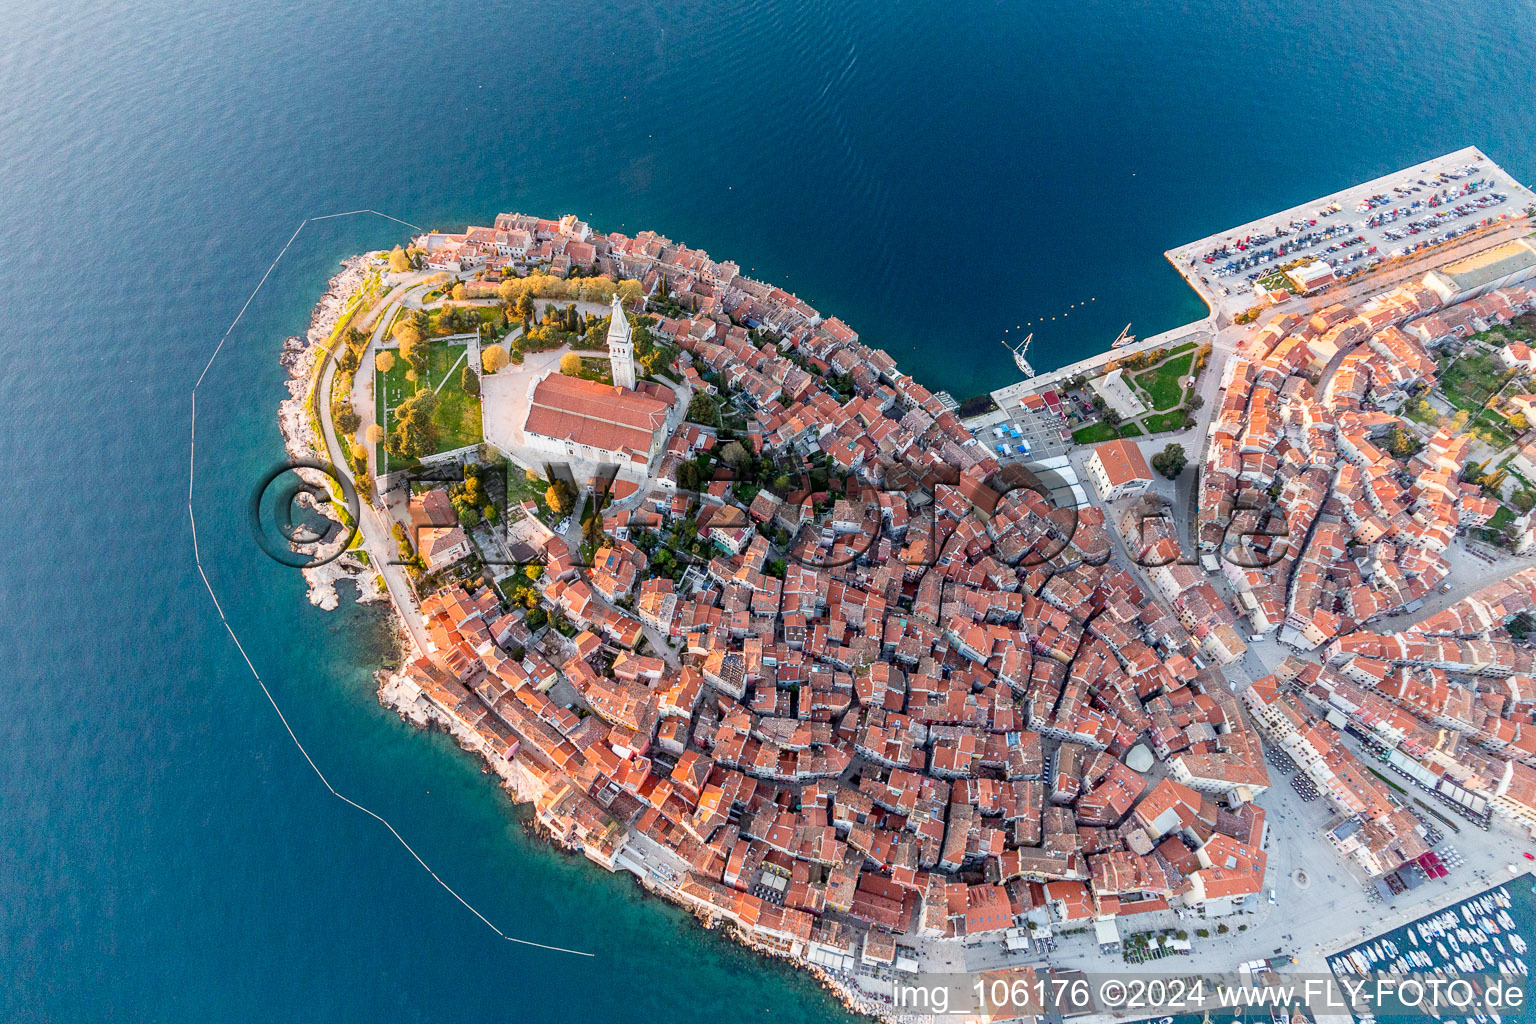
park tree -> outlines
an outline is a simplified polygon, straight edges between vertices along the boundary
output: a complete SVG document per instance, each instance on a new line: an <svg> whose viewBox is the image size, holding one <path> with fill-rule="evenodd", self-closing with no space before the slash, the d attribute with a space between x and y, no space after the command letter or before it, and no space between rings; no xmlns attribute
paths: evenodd
<svg viewBox="0 0 1536 1024"><path fill-rule="evenodd" d="M1151 461L1152 468L1168 479L1175 479L1183 470L1187 464L1188 458L1184 449L1179 443L1169 443L1162 451L1154 455Z"/></svg>
<svg viewBox="0 0 1536 1024"><path fill-rule="evenodd" d="M1117 425L1121 422L1122 417L1118 410L1108 406L1102 412L1102 419L1111 425Z"/></svg>
<svg viewBox="0 0 1536 1024"><path fill-rule="evenodd" d="M465 301L468 297L468 293L467 286L461 282L455 284L451 292L452 298L456 301Z"/></svg>
<svg viewBox="0 0 1536 1024"><path fill-rule="evenodd" d="M408 331L408 336L401 339L400 348L400 355L412 368L419 378L423 378L427 375L428 365L427 346L419 334L411 335Z"/></svg>
<svg viewBox="0 0 1536 1024"><path fill-rule="evenodd" d="M560 358L560 373L569 376L578 377L582 374L583 365L582 358L578 353L568 352Z"/></svg>
<svg viewBox="0 0 1536 1024"><path fill-rule="evenodd" d="M526 328L530 322L534 309L533 298L529 291L525 290L517 297L515 308L516 312Z"/></svg>
<svg viewBox="0 0 1536 1024"><path fill-rule="evenodd" d="M466 364L461 371L460 385L462 390L471 397L477 397L480 393L480 384L478 375L470 365Z"/></svg>
<svg viewBox="0 0 1536 1024"><path fill-rule="evenodd" d="M423 332L420 326L413 317L405 317L397 321L391 330L393 337L401 344L402 348L409 344L419 344L423 337Z"/></svg>
<svg viewBox="0 0 1536 1024"><path fill-rule="evenodd" d="M1508 421L1511 427L1518 433L1522 433L1529 429L1530 425L1526 415L1522 412L1515 412L1508 417Z"/></svg>
<svg viewBox="0 0 1536 1024"><path fill-rule="evenodd" d="M505 347L500 344L493 344L483 349L481 359L484 372L493 374L508 365L509 356Z"/></svg>
<svg viewBox="0 0 1536 1024"><path fill-rule="evenodd" d="M385 439L385 429L380 425L376 423L370 424L365 432L365 437L370 444L377 444L381 442Z"/></svg>
<svg viewBox="0 0 1536 1024"><path fill-rule="evenodd" d="M395 273L403 273L412 269L412 261L403 248L397 245L389 255L389 266L391 271Z"/></svg>
<svg viewBox="0 0 1536 1024"><path fill-rule="evenodd" d="M399 457L420 458L434 451L437 438L437 429L433 417L437 409L438 401L436 394L430 390L424 389L406 400L395 410L396 428L389 436L387 447L390 453Z"/></svg>
<svg viewBox="0 0 1536 1024"><path fill-rule="evenodd" d="M568 515L574 508L577 495L573 486L566 480L557 478L551 482L545 493L546 502L552 511L558 516L562 518Z"/></svg>
<svg viewBox="0 0 1536 1024"><path fill-rule="evenodd" d="M378 372L387 373L394 367L396 361L396 357L394 352L390 350L381 350L376 352L375 359L375 365Z"/></svg>
<svg viewBox="0 0 1536 1024"><path fill-rule="evenodd" d="M361 418L349 403L342 403L340 407L334 411L333 422L337 430L344 435L349 435L355 432L361 424Z"/></svg>

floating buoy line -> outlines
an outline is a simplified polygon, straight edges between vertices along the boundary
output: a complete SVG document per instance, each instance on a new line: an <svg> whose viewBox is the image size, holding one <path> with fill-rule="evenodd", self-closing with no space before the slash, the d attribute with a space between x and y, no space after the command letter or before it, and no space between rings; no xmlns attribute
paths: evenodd
<svg viewBox="0 0 1536 1024"><path fill-rule="evenodd" d="M192 412L189 451L189 480L187 507L191 527L194 561L220 620L291 740L330 794L383 825L430 877L497 935L511 943L577 956L592 957L596 954L515 937L503 931L438 875L387 818L342 793L333 786L295 733L286 716L254 665L228 619L201 563L193 499L195 487L196 449L196 405L197 391L222 350L223 346L272 272L306 225L312 222L371 213L420 232L424 229L401 219L369 209L364 209L307 218L300 223L268 268L219 341L191 391Z"/></svg>

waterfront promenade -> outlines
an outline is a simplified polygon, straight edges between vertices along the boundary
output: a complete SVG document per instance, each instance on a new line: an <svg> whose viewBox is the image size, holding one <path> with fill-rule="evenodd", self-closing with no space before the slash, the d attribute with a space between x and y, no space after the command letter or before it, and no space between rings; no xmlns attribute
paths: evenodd
<svg viewBox="0 0 1536 1024"><path fill-rule="evenodd" d="M1209 318L1181 326L1117 349L1110 349L1059 368L992 391L990 396L1004 412L1017 407L1025 394L1037 394L1058 386L1080 374L1091 375L1111 361L1120 360L1134 354L1172 348L1188 343L1202 345L1211 342L1215 332Z"/></svg>

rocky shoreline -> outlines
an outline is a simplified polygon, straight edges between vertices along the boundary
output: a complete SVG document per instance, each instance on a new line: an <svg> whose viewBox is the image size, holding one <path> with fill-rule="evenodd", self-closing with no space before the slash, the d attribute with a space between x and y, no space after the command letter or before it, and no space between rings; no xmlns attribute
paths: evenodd
<svg viewBox="0 0 1536 1024"><path fill-rule="evenodd" d="M419 691L400 673L381 670L375 674L380 704L396 712L408 724L427 731L440 731L452 736L461 748L479 759L487 772L496 775L514 803L532 804L538 796L539 784L514 761L487 757L480 748L478 738L459 723L420 697ZM761 955L773 956L808 972L850 1011L891 1024L931 1024L933 1017L899 1012L895 1007L858 988L850 981L816 964L764 950L753 945L733 926L727 926L677 899L664 888L636 875L636 882L649 893L687 909L708 930L718 930ZM541 827L535 825L535 831L553 846L575 855L582 855L581 847L572 847L558 841Z"/></svg>
<svg viewBox="0 0 1536 1024"><path fill-rule="evenodd" d="M305 334L285 339L278 360L288 373L288 397L278 405L278 421L287 457L293 459L324 457L324 442L315 432L307 409L312 379L325 342L330 336L346 307L347 301L364 285L369 259L365 254L342 261L342 270L329 281L325 292L313 310L309 327ZM388 600L378 575L350 553L315 568L303 570L312 604L330 612L341 604L337 584L345 579L357 585L357 603L369 604Z"/></svg>

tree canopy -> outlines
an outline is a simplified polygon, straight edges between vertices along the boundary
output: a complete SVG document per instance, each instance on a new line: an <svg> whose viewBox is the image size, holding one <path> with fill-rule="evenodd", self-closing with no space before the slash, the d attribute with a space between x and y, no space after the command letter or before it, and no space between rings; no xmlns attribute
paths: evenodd
<svg viewBox="0 0 1536 1024"><path fill-rule="evenodd" d="M482 350L482 366L485 372L493 374L508 365L509 355L506 348L500 344L493 344Z"/></svg>
<svg viewBox="0 0 1536 1024"><path fill-rule="evenodd" d="M437 439L437 428L433 418L438 406L437 394L429 390L422 390L404 401L395 411L397 425L387 441L387 450L398 457L420 458L433 453Z"/></svg>
<svg viewBox="0 0 1536 1024"><path fill-rule="evenodd" d="M1151 461L1152 468L1168 479L1175 479L1187 465L1188 457L1183 447L1177 443L1169 443L1162 451L1154 455Z"/></svg>
<svg viewBox="0 0 1536 1024"><path fill-rule="evenodd" d="M536 271L524 278L507 278L498 287L498 297L504 302L516 306L524 295L528 296L530 313L532 299L565 299L607 304L616 293L626 303L633 303L643 295L643 287L639 281L631 279L616 281L608 276L562 278Z"/></svg>
<svg viewBox="0 0 1536 1024"><path fill-rule="evenodd" d="M402 350L408 346L420 343L423 337L423 332L412 317L404 317L393 326L391 333L400 343Z"/></svg>
<svg viewBox="0 0 1536 1024"><path fill-rule="evenodd" d="M560 362L560 372L565 375L575 377L581 375L583 367L582 357L572 351L562 356Z"/></svg>
<svg viewBox="0 0 1536 1024"><path fill-rule="evenodd" d="M565 480L557 478L548 487L545 494L546 503L557 516L566 517L574 508L577 495L573 486Z"/></svg>
<svg viewBox="0 0 1536 1024"><path fill-rule="evenodd" d="M718 427L720 423L717 402L706 392L702 390L694 393L690 399L687 411L687 420L705 425Z"/></svg>
<svg viewBox="0 0 1536 1024"><path fill-rule="evenodd" d="M336 428L342 435L350 435L358 429L361 423L361 418L349 403L343 403L339 409L335 410L333 421Z"/></svg>

